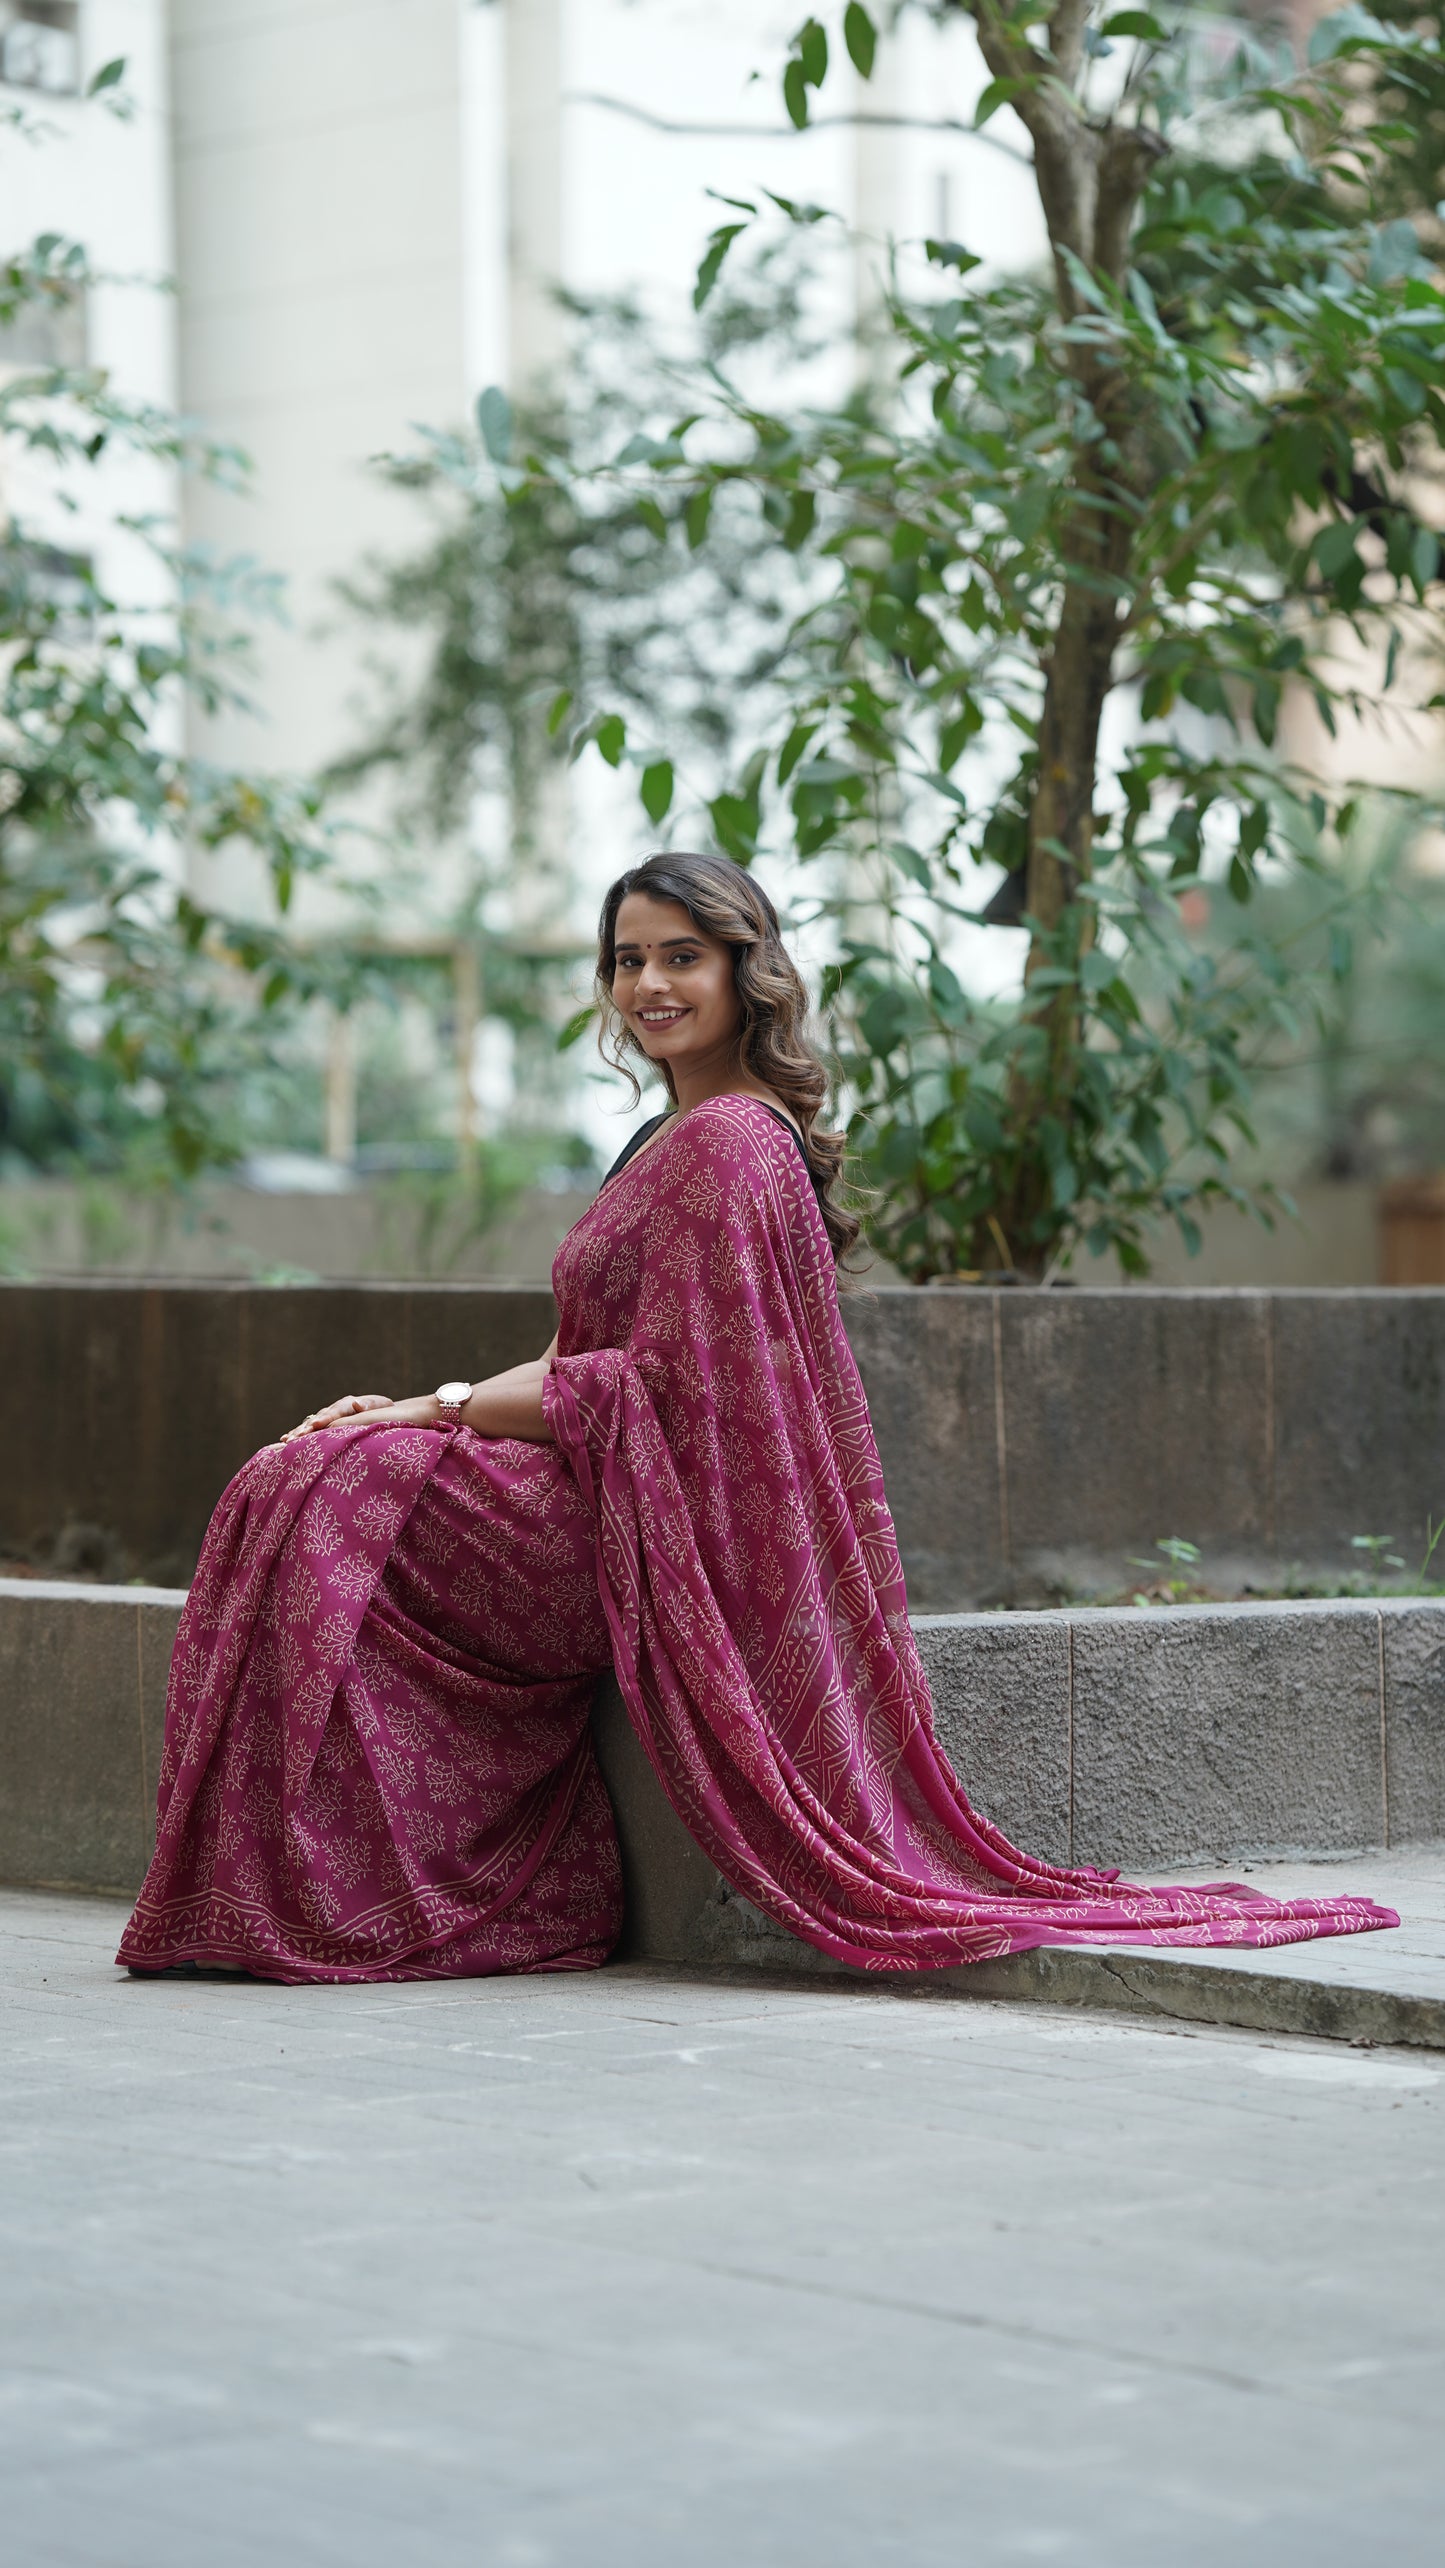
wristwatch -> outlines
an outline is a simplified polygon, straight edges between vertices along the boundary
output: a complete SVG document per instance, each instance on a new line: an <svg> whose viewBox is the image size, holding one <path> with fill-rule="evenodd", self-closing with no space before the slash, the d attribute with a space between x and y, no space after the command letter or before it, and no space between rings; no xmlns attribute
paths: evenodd
<svg viewBox="0 0 1445 2568"><path fill-rule="evenodd" d="M440 1423L453 1427L461 1425L462 1411L471 1394L473 1386L469 1381L449 1380L438 1387L434 1395L437 1403Z"/></svg>

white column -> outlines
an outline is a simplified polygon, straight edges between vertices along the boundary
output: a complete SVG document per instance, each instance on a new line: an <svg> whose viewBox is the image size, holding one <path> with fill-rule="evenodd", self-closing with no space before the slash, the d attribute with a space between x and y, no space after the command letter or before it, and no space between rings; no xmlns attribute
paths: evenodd
<svg viewBox="0 0 1445 2568"><path fill-rule="evenodd" d="M509 301L508 366L511 389L519 397L555 372L563 353L562 318L551 292L563 274L561 85L562 73L562 0L507 0L505 89L508 166L507 204Z"/></svg>

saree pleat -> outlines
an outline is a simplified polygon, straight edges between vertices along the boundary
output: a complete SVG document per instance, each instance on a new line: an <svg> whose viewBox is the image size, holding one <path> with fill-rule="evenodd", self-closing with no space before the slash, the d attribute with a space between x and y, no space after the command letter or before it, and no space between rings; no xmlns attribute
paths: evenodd
<svg viewBox="0 0 1445 2568"><path fill-rule="evenodd" d="M541 1444L487 1443L468 1432L360 1426L264 1450L234 1480L217 1509L182 1619L171 1669L156 1853L118 1958L137 1970L187 1961L284 1980L398 1979L593 1966L615 1942L622 1908L615 1832L586 1722L607 1645L592 1564L591 1524L561 1457Z"/></svg>

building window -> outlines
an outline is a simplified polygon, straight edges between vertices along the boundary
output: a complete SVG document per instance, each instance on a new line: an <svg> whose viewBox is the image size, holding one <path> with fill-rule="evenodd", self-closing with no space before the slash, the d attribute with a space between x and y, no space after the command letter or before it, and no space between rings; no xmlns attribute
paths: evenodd
<svg viewBox="0 0 1445 2568"><path fill-rule="evenodd" d="M75 94L79 87L79 0L0 0L0 80L7 84L55 94Z"/></svg>

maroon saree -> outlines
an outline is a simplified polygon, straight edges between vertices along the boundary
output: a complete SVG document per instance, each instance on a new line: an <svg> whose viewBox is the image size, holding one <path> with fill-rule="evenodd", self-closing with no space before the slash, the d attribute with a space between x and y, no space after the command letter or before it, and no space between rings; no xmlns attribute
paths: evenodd
<svg viewBox="0 0 1445 2568"><path fill-rule="evenodd" d="M862 1389L840 1321L830 1248L797 1143L753 1100L727 1096L699 1106L613 1178L562 1244L553 1270L562 1331L543 1400L554 1446L485 1440L470 1431L355 1424L257 1454L219 1502L178 1635L168 1706L156 1854L119 1957L141 1971L187 1958L287 1980L390 1978L591 1967L605 1958L621 1923L616 1838L586 1725L594 1679L611 1658L639 1736L674 1808L732 1886L783 1926L839 1960L882 1972L927 1969L1062 1941L1267 1945L1397 1923L1367 1900L1273 1901L1243 1885L1155 1890L1030 1860L971 1808L937 1741Z"/></svg>

